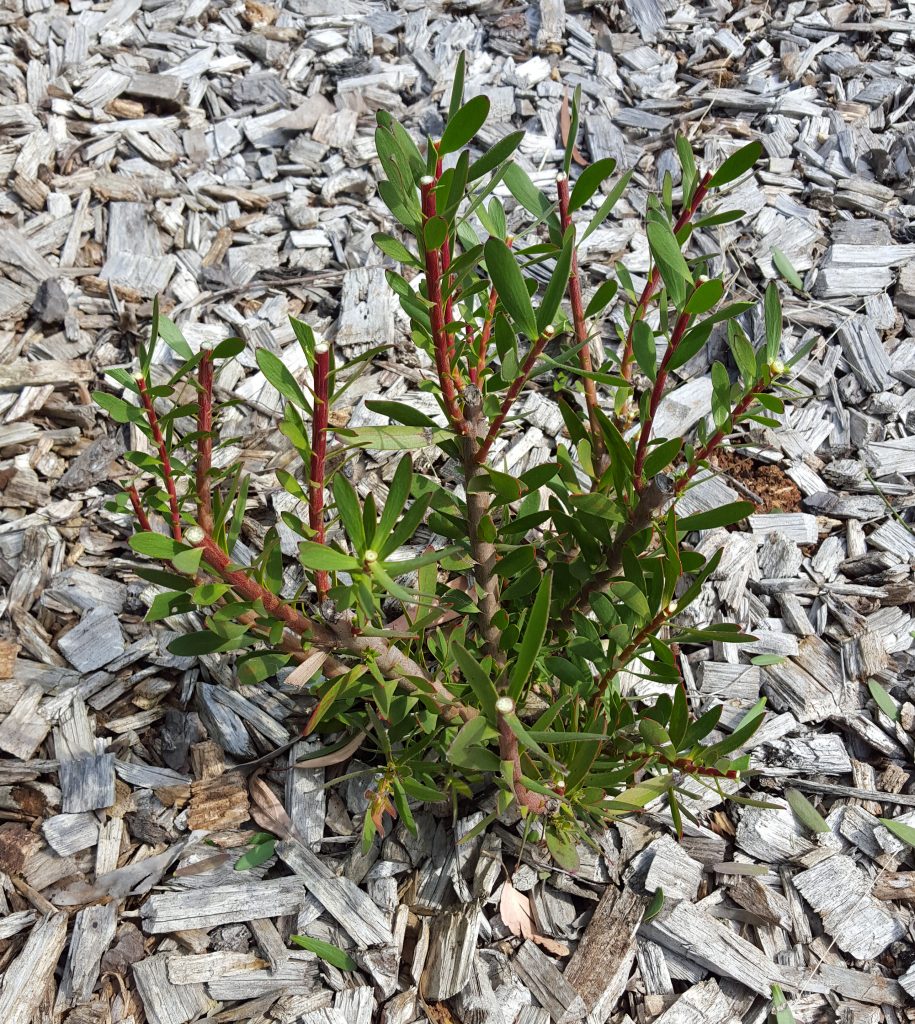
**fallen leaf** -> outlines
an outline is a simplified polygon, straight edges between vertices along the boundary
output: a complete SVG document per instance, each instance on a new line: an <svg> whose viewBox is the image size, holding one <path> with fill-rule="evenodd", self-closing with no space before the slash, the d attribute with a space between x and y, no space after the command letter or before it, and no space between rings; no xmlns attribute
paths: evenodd
<svg viewBox="0 0 915 1024"><path fill-rule="evenodd" d="M563 94L562 104L560 114L560 131L562 142L564 148L568 143L568 139L571 128L571 116L567 89ZM572 150L572 159L581 166L588 166L588 162L582 155L575 144Z"/></svg>
<svg viewBox="0 0 915 1024"><path fill-rule="evenodd" d="M293 823L282 804L267 784L260 777L260 772L255 772L249 781L249 791L252 802L250 810L251 817L259 826L283 839L288 839L297 835Z"/></svg>
<svg viewBox="0 0 915 1024"><path fill-rule="evenodd" d="M527 939L533 938L535 934L529 899L526 895L519 892L508 879L503 885L500 897L499 911L504 923L514 935Z"/></svg>
<svg viewBox="0 0 915 1024"><path fill-rule="evenodd" d="M313 757L307 757L295 763L294 768L319 768L332 766L346 761L357 751L362 744L367 734L363 731L356 734L351 741L339 749L326 754L318 754Z"/></svg>
<svg viewBox="0 0 915 1024"><path fill-rule="evenodd" d="M536 932L534 925L529 898L514 887L509 879L503 885L500 896L499 913L504 923L515 936L533 941L552 954L559 957L568 956L570 951L564 944Z"/></svg>
<svg viewBox="0 0 915 1024"><path fill-rule="evenodd" d="M314 650L308 654L304 661L298 664L286 678L285 683L298 686L307 684L322 667L329 657L326 651Z"/></svg>

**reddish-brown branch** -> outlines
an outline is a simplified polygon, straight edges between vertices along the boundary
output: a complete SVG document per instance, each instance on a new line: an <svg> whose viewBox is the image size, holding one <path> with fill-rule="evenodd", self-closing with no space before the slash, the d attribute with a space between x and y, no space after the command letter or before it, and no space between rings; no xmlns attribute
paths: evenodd
<svg viewBox="0 0 915 1024"><path fill-rule="evenodd" d="M317 543L325 544L324 497L326 470L327 436L329 411L329 385L330 353L328 344L317 343L314 350L313 389L314 402L313 407L312 443L309 486L309 524ZM330 588L330 578L328 572L319 570L315 575L316 588L319 600L324 600Z"/></svg>
<svg viewBox="0 0 915 1024"><path fill-rule="evenodd" d="M182 530L176 486L169 453L161 429L151 396L144 376L138 376L136 380L154 442L157 448L163 471L164 480L169 500L172 530L173 537L177 542L182 540Z"/></svg>
<svg viewBox="0 0 915 1024"><path fill-rule="evenodd" d="M493 287L490 291L487 310L479 340L477 355L477 384L482 380L486 365L489 344L494 322L495 311L498 299L497 290ZM512 239L507 239L507 245L511 247Z"/></svg>
<svg viewBox="0 0 915 1024"><path fill-rule="evenodd" d="M595 707L599 704L609 684L618 672L623 670L645 641L648 636L654 634L676 611L676 603L672 602L668 607L663 608L644 626L638 631L633 639L614 660L614 665L602 674L598 683L598 689L593 702Z"/></svg>
<svg viewBox="0 0 915 1024"><path fill-rule="evenodd" d="M196 491L199 525L209 536L213 533L212 497L209 478L212 464L213 396L213 352L205 348L198 369L198 383L199 387L197 427L199 435L196 468Z"/></svg>
<svg viewBox="0 0 915 1024"><path fill-rule="evenodd" d="M433 249L426 247L425 264L427 296L431 305L430 316L436 367L446 413L452 426L462 434L467 435L468 428L457 401L457 395L451 360L451 343L445 328L445 311L442 295L442 270L440 249ZM436 205L434 189L435 178L425 176L420 183L424 224L436 216Z"/></svg>
<svg viewBox="0 0 915 1024"><path fill-rule="evenodd" d="M681 494L700 467L718 447L737 423L739 418L748 410L758 396L767 386L765 381L761 380L754 385L732 411L730 422L716 432L706 443L696 450L690 463L683 475L676 482L674 488L675 494Z"/></svg>
<svg viewBox="0 0 915 1024"><path fill-rule="evenodd" d="M139 494L135 485L131 484L127 492L135 515L139 524L141 530L145 532L152 532L152 527L150 521L141 501Z"/></svg>
<svg viewBox="0 0 915 1024"><path fill-rule="evenodd" d="M553 329L548 327L531 348L522 365L520 372L510 386L501 404L500 410L491 423L487 433L475 454L475 460L478 465L483 464L502 426L519 394L528 380L540 356L554 333Z"/></svg>
<svg viewBox="0 0 915 1024"><path fill-rule="evenodd" d="M547 809L547 798L542 794L536 793L528 789L523 783L523 774L521 766L519 745L517 737L511 729L504 714L499 713L498 720L500 755L500 760L512 762L513 768L513 785L515 796L520 806L535 814L543 814Z"/></svg>
<svg viewBox="0 0 915 1024"><path fill-rule="evenodd" d="M589 375L593 372L587 323L585 316L576 246L573 250L568 287L568 291L580 366L584 375L582 379L591 435L592 456L599 475L603 472L604 454L603 435L598 414L598 402L595 382ZM557 177L558 206L562 231L566 232L572 224L569 208L570 198L568 177L561 172Z"/></svg>
<svg viewBox="0 0 915 1024"><path fill-rule="evenodd" d="M643 470L655 417L661 401L668 376L670 363L680 344L692 318L691 314L683 312L678 317L651 390L648 412L644 422L642 423L634 463L633 478L637 492L644 490Z"/></svg>
<svg viewBox="0 0 915 1024"><path fill-rule="evenodd" d="M652 271L634 310L629 325L621 359L620 372L624 379L630 380L632 373L634 330L636 322L644 317L648 305L660 282L660 272L656 266ZM712 174L707 172L700 181L690 202L681 212L674 226L674 234L678 232L691 220L707 193Z"/></svg>
<svg viewBox="0 0 915 1024"><path fill-rule="evenodd" d="M698 765L688 758L681 758L671 759L658 752L642 752L640 753L626 753L622 755L624 760L633 761L645 761L653 757L668 767L686 774L723 779L737 779L740 773L735 770L722 771L713 767Z"/></svg>

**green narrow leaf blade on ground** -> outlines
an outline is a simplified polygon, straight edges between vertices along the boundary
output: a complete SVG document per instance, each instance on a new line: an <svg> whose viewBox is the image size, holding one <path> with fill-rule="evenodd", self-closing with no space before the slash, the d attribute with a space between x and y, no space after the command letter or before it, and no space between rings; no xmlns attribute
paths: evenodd
<svg viewBox="0 0 915 1024"><path fill-rule="evenodd" d="M890 695L881 685L876 679L870 678L867 684L871 695L875 702L883 713L893 722L897 721L899 716L899 710L897 704Z"/></svg>
<svg viewBox="0 0 915 1024"><path fill-rule="evenodd" d="M797 789L789 788L785 794L788 804L797 820L812 832L819 834L829 833L831 829L827 823L808 799Z"/></svg>
<svg viewBox="0 0 915 1024"><path fill-rule="evenodd" d="M535 340L538 336L537 322L524 278L513 254L503 240L492 237L486 241L484 248L486 263L494 286L501 303L518 328L524 332L531 341Z"/></svg>
<svg viewBox="0 0 915 1024"><path fill-rule="evenodd" d="M293 935L289 938L296 945L314 954L340 970L350 972L358 969L356 962L342 949L330 943L307 936L299 935Z"/></svg>
<svg viewBox="0 0 915 1024"><path fill-rule="evenodd" d="M803 281L799 274L783 251L776 247L772 247L771 252L771 256L773 265L789 285L790 285L798 291L803 291Z"/></svg>
<svg viewBox="0 0 915 1024"><path fill-rule="evenodd" d="M879 818L880 823L885 826L888 830L905 843L910 846L915 847L915 828L904 823L892 819L884 818Z"/></svg>

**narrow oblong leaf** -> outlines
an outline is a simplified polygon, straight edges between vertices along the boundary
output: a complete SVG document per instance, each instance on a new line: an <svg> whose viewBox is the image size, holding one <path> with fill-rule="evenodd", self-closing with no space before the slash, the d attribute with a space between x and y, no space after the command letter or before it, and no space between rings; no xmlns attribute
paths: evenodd
<svg viewBox="0 0 915 1024"><path fill-rule="evenodd" d="M542 648L548 621L552 587L552 574L548 573L543 576L526 623L523 636L518 646L516 659L509 676L509 693L516 701L520 699L536 660Z"/></svg>
<svg viewBox="0 0 915 1024"><path fill-rule="evenodd" d="M904 823L892 819L884 818L878 820L892 833L898 838L910 846L915 847L915 828Z"/></svg>
<svg viewBox="0 0 915 1024"><path fill-rule="evenodd" d="M356 962L342 949L330 943L309 936L293 935L289 938L295 945L312 953L323 960L342 971L351 972L358 969Z"/></svg>
<svg viewBox="0 0 915 1024"><path fill-rule="evenodd" d="M584 206L602 184L614 171L616 167L616 161L612 158L603 158L585 168L576 181L569 200L569 211L573 212Z"/></svg>
<svg viewBox="0 0 915 1024"><path fill-rule="evenodd" d="M892 721L897 721L899 716L899 709L896 703L890 695L881 685L876 679L870 678L867 684L871 695L875 702L883 713Z"/></svg>
<svg viewBox="0 0 915 1024"><path fill-rule="evenodd" d="M355 558L332 547L309 541L302 541L299 545L299 560L306 568L321 571L354 571L361 568L361 563Z"/></svg>
<svg viewBox="0 0 915 1024"><path fill-rule="evenodd" d="M678 530L685 533L699 530L703 530L732 525L741 521L756 511L756 505L748 501L737 501L681 519L678 524Z"/></svg>
<svg viewBox="0 0 915 1024"><path fill-rule="evenodd" d="M489 112L490 104L489 98L484 95L480 95L472 98L455 112L454 116L450 117L438 147L438 153L440 157L456 151L468 144L485 122Z"/></svg>
<svg viewBox="0 0 915 1024"><path fill-rule="evenodd" d="M536 316L538 332L542 334L545 329L551 326L560 306L564 294L568 285L570 271L574 248L574 242L575 234L574 227L570 227L567 232L551 278Z"/></svg>
<svg viewBox="0 0 915 1024"><path fill-rule="evenodd" d="M282 395L298 407L308 410L310 406L297 381L278 356L264 348L259 348L256 353L256 360L259 368L270 384Z"/></svg>
<svg viewBox="0 0 915 1024"><path fill-rule="evenodd" d="M770 282L766 290L764 302L764 315L766 338L766 359L771 362L777 359L781 343L782 327L782 314L781 303L777 287L774 282Z"/></svg>
<svg viewBox="0 0 915 1024"><path fill-rule="evenodd" d="M685 307L685 311L694 315L700 315L712 309L720 300L723 294L724 288L723 282L716 278L700 283L688 300Z"/></svg>
<svg viewBox="0 0 915 1024"><path fill-rule="evenodd" d="M743 147L727 158L713 175L709 183L709 188L716 188L727 184L737 179L754 165L762 154L763 148L761 142L755 141Z"/></svg>
<svg viewBox="0 0 915 1024"><path fill-rule="evenodd" d="M519 328L533 341L538 337L537 322L524 278L513 254L504 241L496 238L489 238L484 247L486 263L499 299L508 314Z"/></svg>
<svg viewBox="0 0 915 1024"><path fill-rule="evenodd" d="M803 282L799 274L783 251L776 247L772 247L771 252L772 261L775 268L792 287L799 291L803 291Z"/></svg>
<svg viewBox="0 0 915 1024"><path fill-rule="evenodd" d="M162 534L151 532L143 532L132 535L128 542L130 547L139 554L143 554L153 558L170 559L182 551L187 550L184 545Z"/></svg>
<svg viewBox="0 0 915 1024"><path fill-rule="evenodd" d="M785 795L788 803L794 815L802 824L813 832L822 834L829 833L831 829L827 823L807 798L797 789L789 788Z"/></svg>
<svg viewBox="0 0 915 1024"><path fill-rule="evenodd" d="M492 681L479 662L462 644L455 642L452 646L452 652L465 680L471 688L489 722L495 723L497 719L496 706L498 694Z"/></svg>

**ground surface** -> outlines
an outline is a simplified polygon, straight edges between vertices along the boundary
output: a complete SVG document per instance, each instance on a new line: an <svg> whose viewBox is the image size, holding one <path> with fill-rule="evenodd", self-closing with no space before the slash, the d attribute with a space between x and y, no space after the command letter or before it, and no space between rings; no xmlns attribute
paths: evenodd
<svg viewBox="0 0 915 1024"><path fill-rule="evenodd" d="M224 1021L324 1024L425 1021L504 1024L564 1021L763 1023L780 984L795 1020L872 1024L915 1019L915 853L878 821L887 817L915 827L912 649L915 539L910 525L915 464L915 84L915 8L909 3L684 4L652 0L587 5L286 0L275 3L8 0L0 14L0 833L0 1020L3 1024ZM736 297L758 297L777 260L801 276L804 292L782 283L789 353L815 336L782 428L751 435L688 500L704 508L747 492L762 502L747 531L701 538L708 552L726 542L726 556L695 614L741 621L761 639L750 651L708 650L689 659L685 678L697 709L723 700L725 729L764 692L772 710L752 749L756 775L740 791L783 804L787 790L801 787L827 822L820 834L809 811L763 810L703 792L681 846L671 839L663 808L600 834L575 876L557 870L508 823L460 847L447 821L421 812L419 840L399 829L364 857L357 842L364 785L324 786L325 768L270 771L260 783L233 769L288 740L304 695L285 683L240 690L220 659L179 659L164 651L170 632L141 621L151 593L133 576L126 521L106 512L119 452L138 445L91 406L88 393L106 366L131 364L157 293L195 345L237 334L249 345L222 387L237 397L238 449L255 482L244 542L253 548L280 499L273 470L289 460L272 423L277 404L252 360L256 345L294 353L287 314L304 316L347 356L379 343L390 349L352 394L349 423L372 422L365 395L412 395L426 368L407 351L369 236L384 225L371 137L375 110L388 109L418 135L435 133L458 51L469 51L468 91L489 94L497 122L484 144L521 125L530 130L521 158L540 183L551 182L561 152L563 95L580 83L585 99L579 148L585 161L610 156L636 171L628 199L586 250L596 286L620 256L637 278L648 266L637 214L673 159L673 130L685 131L707 167L753 137L766 147L761 167L726 200L748 217L695 241L707 253L723 249ZM529 399L504 461L515 473L550 456L562 422L547 390ZM708 361L701 355L685 367L666 406L666 433L686 433L709 408ZM301 837L258 868L234 869L254 830L282 805ZM326 940L351 952L359 969L345 972L290 944L291 933ZM358 486L379 491L392 467L367 459ZM457 833L468 832L483 811L465 806ZM663 890L661 914L643 924L644 909ZM781 665L750 665L758 654L782 655ZM286 768L306 751L302 744L273 768Z"/></svg>

